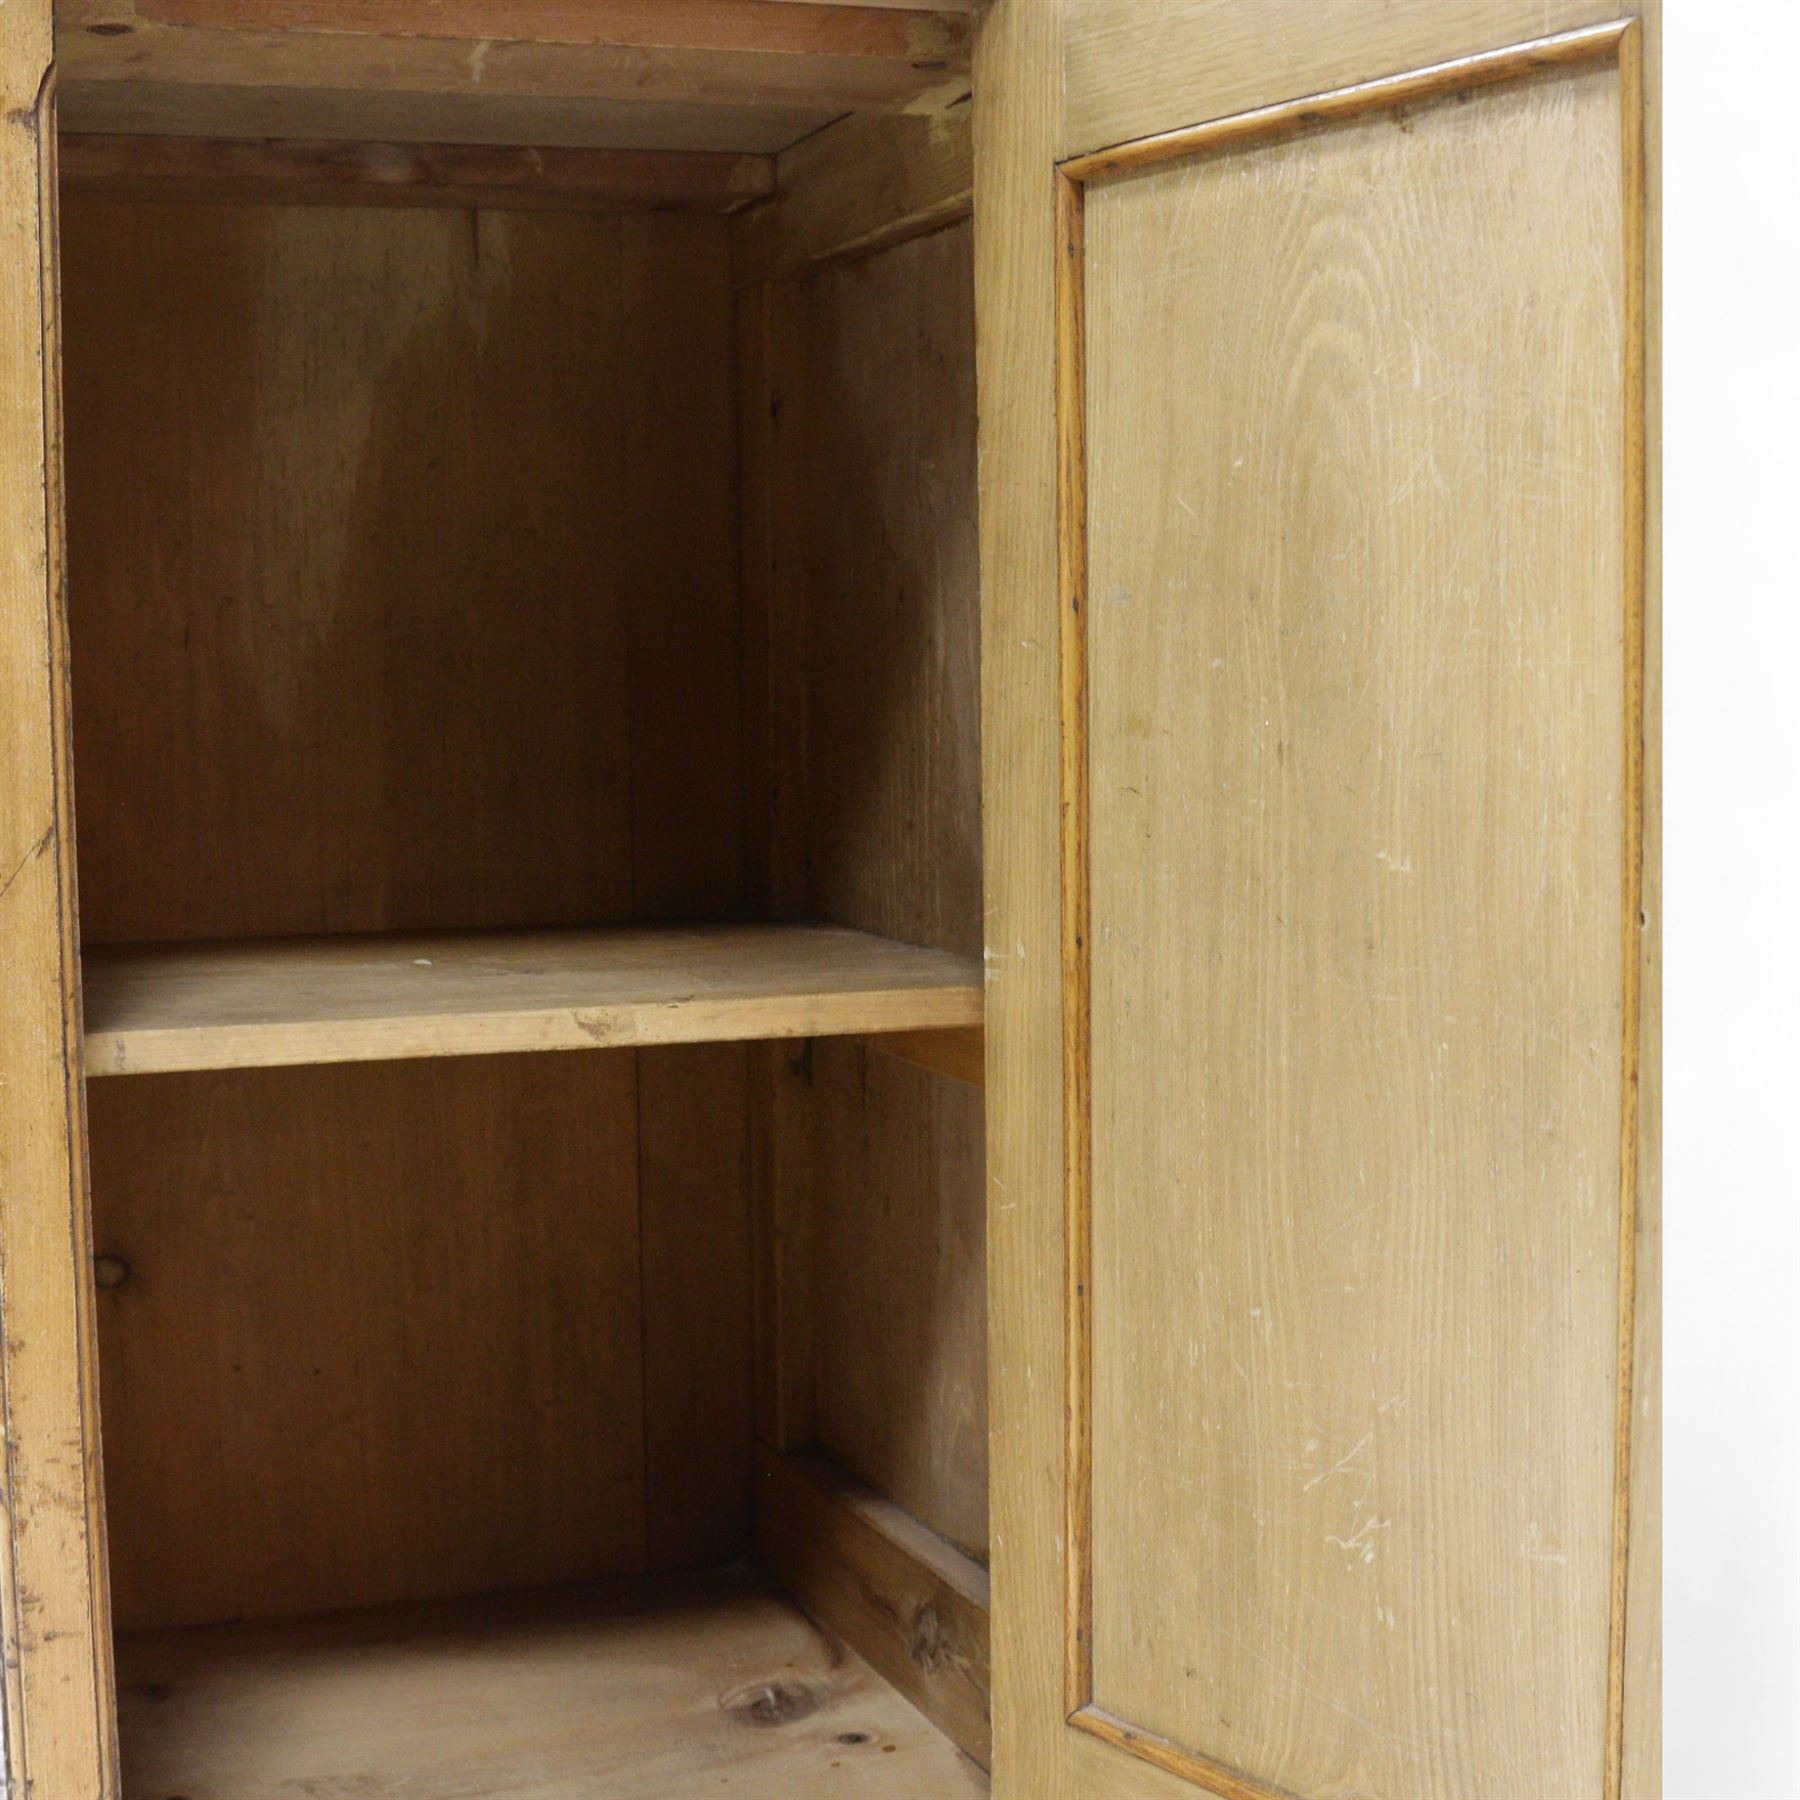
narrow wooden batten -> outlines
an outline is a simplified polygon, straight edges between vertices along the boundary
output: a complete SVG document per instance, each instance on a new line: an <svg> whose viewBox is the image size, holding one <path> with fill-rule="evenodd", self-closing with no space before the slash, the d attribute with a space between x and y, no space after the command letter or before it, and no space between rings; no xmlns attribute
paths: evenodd
<svg viewBox="0 0 1800 1800"><path fill-rule="evenodd" d="M61 176L65 189L167 201L485 208L558 211L669 211L726 214L774 192L774 162L768 156L729 152L370 142L325 140L158 137L108 133L70 133L61 141Z"/></svg>

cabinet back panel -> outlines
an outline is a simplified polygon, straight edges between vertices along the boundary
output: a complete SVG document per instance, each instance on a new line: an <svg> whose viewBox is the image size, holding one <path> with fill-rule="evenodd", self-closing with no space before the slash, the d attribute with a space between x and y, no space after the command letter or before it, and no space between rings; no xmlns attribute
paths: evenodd
<svg viewBox="0 0 1800 1800"><path fill-rule="evenodd" d="M805 838L811 906L826 918L969 954L982 947L972 227L964 223L865 259L830 267L788 289L807 385L791 452L800 495L807 670ZM980 1091L853 1045L820 1045L814 1067L818 1265L816 1408L820 1441L864 1478L941 1533L981 1557L987 1548L984 1148Z"/></svg>
<svg viewBox="0 0 1800 1800"><path fill-rule="evenodd" d="M459 1060L155 1077L96 1084L90 1095L97 1246L130 1264L129 1280L99 1295L103 1417L115 1613L120 1628L219 1620L535 1582L644 1565L646 1521L634 1059L624 1055Z"/></svg>
<svg viewBox="0 0 1800 1800"><path fill-rule="evenodd" d="M253 1617L719 1561L744 1547L749 1381L742 1046L707 1046L652 1052L490 1058L150 1077L96 1084L90 1094L96 1244L129 1265L129 1279L99 1294L103 1421L115 1617L121 1629ZM712 1131L696 1137L674 1095L713 1098Z"/></svg>
<svg viewBox="0 0 1800 1800"><path fill-rule="evenodd" d="M723 220L156 204L75 195L63 213L72 608L83 926L90 941L728 915L743 903L733 349ZM107 1248L133 1264L128 1286L103 1296L102 1379L113 1572L122 1625L166 1624L724 1559L745 1546L750 1436L744 1050L713 1046L648 1053L183 1077L96 1086L90 1117L96 1217Z"/></svg>
<svg viewBox="0 0 1800 1800"><path fill-rule="evenodd" d="M94 941L621 919L646 906L676 913L717 911L737 900L742 879L731 320L725 225L715 219L146 204L75 196L63 217L71 602L84 932ZM634 872L634 838L676 847Z"/></svg>

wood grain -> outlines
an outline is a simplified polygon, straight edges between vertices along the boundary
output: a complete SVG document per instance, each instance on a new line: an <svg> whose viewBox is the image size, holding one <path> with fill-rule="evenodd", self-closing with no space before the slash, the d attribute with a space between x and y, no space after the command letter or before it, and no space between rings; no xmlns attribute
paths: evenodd
<svg viewBox="0 0 1800 1800"><path fill-rule="evenodd" d="M965 1028L960 1030L925 1032L899 1032L869 1037L861 1041L865 1049L901 1059L978 1087L985 1083L985 1044L980 1029Z"/></svg>
<svg viewBox="0 0 1800 1800"><path fill-rule="evenodd" d="M988 1550L985 1228L978 1175L983 1151L981 1092L965 1084L840 1042L815 1044L817 1259L815 1312L818 1440L861 1478L978 1560Z"/></svg>
<svg viewBox="0 0 1800 1800"><path fill-rule="evenodd" d="M85 956L89 1063L93 1076L528 1051L792 1037L970 1024L981 1014L979 967L974 961L836 928L745 925L261 940L216 944L95 948Z"/></svg>
<svg viewBox="0 0 1800 1800"><path fill-rule="evenodd" d="M806 912L806 608L793 544L802 497L791 458L781 453L785 435L804 428L810 392L795 314L778 284L757 282L738 291L740 574L743 604L746 836L752 896L769 916L786 920ZM782 1451L810 1443L814 1436L813 1113L807 1077L809 1047L770 1043L752 1052L752 1252L755 1289L755 1410L758 1441Z"/></svg>
<svg viewBox="0 0 1800 1800"><path fill-rule="evenodd" d="M1072 1800L1076 1790L1063 1700L1064 1360L1064 1230L1059 726L1054 167L1062 102L1062 15L1059 3L1001 4L986 18L976 47L975 248L979 423L984 911L989 1081L986 1092L994 1790L1004 1800Z"/></svg>
<svg viewBox="0 0 1800 1800"><path fill-rule="evenodd" d="M926 111L967 93L970 20L957 14L879 7L778 4L767 0L611 0L511 7L511 19L488 3L436 7L343 5L317 0L282 6L236 0L66 0L57 10L56 54L63 84L76 96L117 83L160 93L162 107L174 113L187 89L257 89L303 93L353 91L384 98L383 117L403 121L417 96L439 94L805 110L826 115L863 108ZM332 135L327 130L282 128L284 135ZM377 127L370 136L412 135Z"/></svg>
<svg viewBox="0 0 1800 1800"><path fill-rule="evenodd" d="M1618 75L1605 68L1090 187L1087 200L1093 1038L1093 1703L1143 1755L1201 1779L1216 1766L1269 1790L1458 1792L1577 1791L1605 1738L1620 1079L1596 1048L1618 1039L1624 1002L1615 954L1622 833L1636 794L1618 745L1631 668L1621 558L1624 318ZM1446 1612L1459 1619L1458 1666L1484 1670L1446 1723L1439 1631ZM1536 331L1504 295L1554 295ZM1144 482L1145 467L1184 470L1181 486Z"/></svg>
<svg viewBox="0 0 1800 1800"><path fill-rule="evenodd" d="M59 145L64 188L169 201L331 205L374 205L568 211L688 210L726 213L773 192L775 166L769 157L720 152L566 148L555 146L381 143L259 138L154 137L70 132Z"/></svg>
<svg viewBox="0 0 1800 1800"><path fill-rule="evenodd" d="M708 1045L646 1051L636 1057L638 1072L647 1562L653 1567L696 1568L721 1564L743 1553L749 1540L753 1381L748 1142L751 1045Z"/></svg>
<svg viewBox="0 0 1800 1800"><path fill-rule="evenodd" d="M56 294L56 114L50 75L50 7L29 0L0 12L0 343L0 844L0 1282L6 1313L0 1343L0 1400L4 1409L4 1476L0 1483L0 1636L3 1640L4 1708L0 1716L0 1785L17 1792L109 1793L117 1783L108 1696L111 1678L93 1350L81 1080L73 803L70 778L59 352Z"/></svg>
<svg viewBox="0 0 1800 1800"><path fill-rule="evenodd" d="M925 1529L904 1509L851 1479L824 1457L807 1454L781 1456L764 1449L757 1454L756 1539L759 1554L787 1595L869 1662L975 1762L985 1768L990 1756L989 1693L989 1600L986 1570Z"/></svg>
<svg viewBox="0 0 1800 1800"><path fill-rule="evenodd" d="M555 44L612 44L670 51L729 50L767 54L844 55L882 59L921 58L967 42L967 21L943 18L934 6L850 4L820 0L798 7L789 0L424 0L227 0L131 0L131 10L140 20L187 27L270 28L288 32ZM106 8L116 21L121 8Z"/></svg>
<svg viewBox="0 0 1800 1800"><path fill-rule="evenodd" d="M623 149L769 156L832 123L839 113L814 107L741 106L627 99L601 100L575 94L491 94L476 90L396 94L378 89L330 87L259 87L223 84L119 79L85 85L61 97L62 126L71 132L177 138L325 140L368 142Z"/></svg>
<svg viewBox="0 0 1800 1800"><path fill-rule="evenodd" d="M173 940L267 932L722 916L744 911L729 261L723 221L666 215L594 220L233 206L176 207L81 196L64 274L80 338L71 360L82 785L96 823L83 842L91 968L105 937ZM589 1568L718 1559L747 1547L747 1293L740 1051L700 1051L623 1064L629 1105L597 1106L579 1134L595 1167L628 1170L629 1338L613 1344L592 1384L610 1442L629 1445L637 1493L624 1525L591 1523L604 1492L582 1455L545 1454L523 1484L537 1513L497 1522L480 1495L443 1516L442 1579L467 1587ZM122 1096L97 1115L95 1161L119 1206L138 1156L183 1197L181 1170L255 1166L252 1145L213 1145L214 1119L174 1106L145 1123ZM158 1492L283 1394L266 1351L243 1391L209 1395L113 1450L127 1493ZM441 1077L465 1097L435 1120L443 1161L474 1180L491 1168L499 1108L529 1106L535 1068L551 1097L582 1074L523 1061L467 1063ZM400 1477L337 1493L330 1530L349 1540L338 1589L311 1564L308 1605L357 1601L406 1488ZM503 1471L522 1419L558 1417L578 1368L537 1361L503 1404L479 1382L451 1402L457 1442L486 1430ZM367 1107L417 1075L369 1070L309 1090L304 1116L322 1144L356 1142L374 1130ZM168 1615L203 1616L219 1598L128 1518L120 1565L141 1563ZM504 1259L485 1265L474 1218L458 1306L473 1320L516 1321L522 1288ZM179 1271L197 1344L250 1336L230 1289L200 1284L207 1246L194 1244ZM368 1200L361 1164L318 1151L305 1166L308 1217L355 1217ZM550 1216L574 1220L591 1195L583 1166L519 1153ZM346 1266L339 1306L395 1331L390 1269L373 1258ZM225 1563L253 1572L281 1562L283 1513L239 1513ZM423 1358L380 1390L423 1422L444 1402ZM307 988L305 943L286 935L274 961ZM218 1084L228 1118L266 1077ZM711 1311L702 1336L677 1297L699 1290ZM390 972L416 983L431 973L409 957ZM381 942L338 943L352 966ZM473 1020L465 1054L496 1044ZM375 1234L409 1215L389 1199ZM395 1556L412 1592L430 1580ZM633 1394L629 1418L604 1396Z"/></svg>
<svg viewBox="0 0 1800 1800"><path fill-rule="evenodd" d="M97 1248L129 1265L130 1279L99 1297L114 1591L122 1627L165 1626L279 1614L642 1569L646 1552L645 1434L634 1059L618 1055L158 1077L101 1084L91 1094Z"/></svg>
<svg viewBox="0 0 1800 1800"><path fill-rule="evenodd" d="M696 702L725 717L708 743L735 733L731 320L724 222L231 206L169 208L83 196L69 204L63 263L69 334L71 581L87 942L622 920L634 912L632 743L670 740L668 667L679 660ZM735 758L720 752L704 780L662 785L660 830L714 863L739 857ZM694 547L658 572L642 547L685 541Z"/></svg>
<svg viewBox="0 0 1800 1800"><path fill-rule="evenodd" d="M1359 0L1268 0L1252 8L1226 0L1191 0L1147 14L1130 0L1060 0L1065 23L1064 94L1060 115L1059 160L1256 108L1495 50L1501 46L1621 18L1626 9L1615 0L1444 0L1371 9Z"/></svg>
<svg viewBox="0 0 1800 1800"><path fill-rule="evenodd" d="M861 1660L743 1575L731 1575L646 1591L576 1590L502 1600L395 1609L280 1625L129 1637L121 1648L127 1792L205 1794L212 1800L263 1800L271 1793L406 1795L411 1800L459 1800L472 1794L530 1794L533 1800L663 1800L725 1788L747 1800L780 1800L827 1789L847 1800L909 1800L921 1794L973 1800L987 1791L982 1773Z"/></svg>
<svg viewBox="0 0 1800 1800"><path fill-rule="evenodd" d="M1662 1273L1661 1022L1662 842L1661 337L1661 127L1662 21L1660 4L1649 4L1640 13L1638 50L1641 114L1625 113L1624 131L1642 136L1641 232L1627 248L1641 259L1643 364L1631 374L1642 386L1627 402L1642 407L1642 518L1628 515L1627 531L1641 531L1643 676L1641 753L1643 773L1640 930L1625 952L1636 957L1638 974L1637 1133L1630 1458L1628 1537L1614 1552L1625 1561L1625 1616L1619 1719L1619 1790L1626 1800L1659 1800L1662 1792Z"/></svg>
<svg viewBox="0 0 1800 1800"><path fill-rule="evenodd" d="M971 228L959 224L787 284L790 324L804 355L805 412L780 421L781 478L801 497L782 545L805 604L804 863L809 908L824 917L972 957L981 940L975 416ZM952 1077L823 1043L813 1054L814 1359L819 1442L886 1495L977 1556L987 1549L983 1146L979 1095Z"/></svg>
<svg viewBox="0 0 1800 1800"><path fill-rule="evenodd" d="M824 270L804 285L803 304L811 421L805 438L789 442L806 502L805 539L789 549L801 559L806 598L808 903L817 916L916 943L973 955L980 945L979 598L975 509L975 406L971 228L958 225L862 261Z"/></svg>

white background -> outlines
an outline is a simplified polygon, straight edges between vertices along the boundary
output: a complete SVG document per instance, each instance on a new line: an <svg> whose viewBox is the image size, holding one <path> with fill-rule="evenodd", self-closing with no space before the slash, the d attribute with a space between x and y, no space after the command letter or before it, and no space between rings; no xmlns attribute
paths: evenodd
<svg viewBox="0 0 1800 1800"><path fill-rule="evenodd" d="M1665 0L1665 528L1666 1110L1665 1783L1668 1800L1787 1800L1800 1794L1800 1033L1800 728L1800 354L1800 104L1800 0Z"/></svg>

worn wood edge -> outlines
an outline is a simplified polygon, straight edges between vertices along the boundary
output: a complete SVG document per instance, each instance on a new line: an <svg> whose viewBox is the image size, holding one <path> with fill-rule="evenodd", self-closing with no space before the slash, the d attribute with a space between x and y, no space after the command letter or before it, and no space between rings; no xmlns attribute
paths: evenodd
<svg viewBox="0 0 1800 1800"><path fill-rule="evenodd" d="M990 1761L989 1589L986 1571L885 1498L857 1482L818 1453L777 1454L764 1447L757 1452L755 1540L764 1563L800 1606L877 1670L972 1760L986 1769Z"/></svg>
<svg viewBox="0 0 1800 1800"><path fill-rule="evenodd" d="M879 1028L873 1020L885 1014L922 1028L967 1026L980 1016L979 988L882 988L838 994L636 1003L455 1015L401 1014L371 1020L98 1030L87 1037L88 1075L101 1076L396 1060L443 1055L475 1055L645 1047L690 1043L854 1036Z"/></svg>
<svg viewBox="0 0 1800 1800"><path fill-rule="evenodd" d="M1345 121L1365 113L1449 96L1617 55L1633 21L1620 19L1556 34L1156 134L1071 158L1059 165L1064 176L1081 183L1132 172L1161 163L1234 148Z"/></svg>
<svg viewBox="0 0 1800 1800"><path fill-rule="evenodd" d="M857 8L858 34L841 42L816 22L833 19L832 9L765 4L786 21L778 35L759 43L738 17L755 9L736 5L709 8L721 27L685 31L661 22L677 13L637 9L629 26L611 27L599 19L562 37L396 33L274 27L248 19L239 25L165 22L109 4L67 8L58 25L57 50L64 91L72 97L116 85L156 89L172 111L187 88L386 94L400 113L414 96L559 97L586 101L803 108L818 114L863 110L931 113L968 92L969 16Z"/></svg>
<svg viewBox="0 0 1800 1800"><path fill-rule="evenodd" d="M664 51L705 50L777 55L829 55L916 61L968 52L968 3L942 5L920 0L776 0L440 0L425 6L414 0L105 0L75 5L76 25L112 41L157 27L194 31L274 30L298 36L329 35L363 38L566 45L602 45Z"/></svg>
<svg viewBox="0 0 1800 1800"><path fill-rule="evenodd" d="M1641 239L1644 456L1643 615L1643 777L1639 968L1638 1153L1636 1195L1635 1330L1625 1636L1622 1705L1621 1791L1627 1800L1656 1800L1662 1791L1661 1290L1661 538L1661 8L1657 0L1640 7L1637 75L1641 88L1643 234Z"/></svg>
<svg viewBox="0 0 1800 1800"><path fill-rule="evenodd" d="M316 139L238 139L71 132L61 142L62 181L67 190L170 201L409 206L581 211L660 210L729 213L774 192L774 158L746 153L374 142Z"/></svg>
<svg viewBox="0 0 1800 1800"><path fill-rule="evenodd" d="M0 1121L8 1180L0 1186L0 1269L6 1323L0 1341L4 1482L0 1486L0 1625L5 1645L0 1747L6 1792L116 1795L118 1783L99 1447L80 1035L63 505L56 148L57 93L47 0L37 0L0 19L0 81L8 100L0 159L1 208L19 251L0 278L0 307L8 316L6 392L0 420L8 451L0 496L6 515L1 684L27 703L20 736L31 752L0 775L15 796L22 854L0 871L0 953L14 981L0 1010Z"/></svg>
<svg viewBox="0 0 1800 1800"><path fill-rule="evenodd" d="M1057 259L1056 339L1057 491L1060 638L1063 1058L1066 1266L1066 1522L1065 1704L1073 1715L1092 1700L1091 1453L1091 1021L1090 1017L1087 648L1088 513L1085 413L1085 262L1084 191L1081 182L1064 171L1056 177Z"/></svg>
<svg viewBox="0 0 1800 1800"><path fill-rule="evenodd" d="M980 1026L937 1031L905 1030L867 1035L861 1041L867 1049L977 1087L985 1087L985 1038Z"/></svg>
<svg viewBox="0 0 1800 1800"><path fill-rule="evenodd" d="M1287 1790L1268 1786L1221 1764L1199 1756L1165 1738L1144 1731L1091 1704L1082 1706L1071 1714L1069 1724L1108 1745L1133 1756L1225 1800L1298 1800Z"/></svg>
<svg viewBox="0 0 1800 1800"><path fill-rule="evenodd" d="M1064 8L1012 2L992 8L977 34L974 240L979 439L983 933L988 968L986 1130L993 1707L995 1800L1074 1800L1078 1787L1075 1745L1063 1705L1063 1320L1059 1303L1064 1248L1059 887L1056 452L1053 368L1055 353L1054 147L1062 108Z"/></svg>
<svg viewBox="0 0 1800 1800"><path fill-rule="evenodd" d="M1619 1149L1618 1297L1606 1731L1603 1782L1605 1800L1619 1800L1624 1789L1626 1650L1629 1610L1638 1285L1638 1205L1644 912L1645 751L1647 503L1646 216L1646 133L1642 27L1632 18L1618 37L1624 270L1623 367L1624 574L1623 849L1621 876L1621 1088Z"/></svg>
<svg viewBox="0 0 1800 1800"><path fill-rule="evenodd" d="M973 154L970 106L924 116L853 114L800 141L776 157L774 197L740 215L734 234L735 278L742 284L791 278L814 266L872 254L949 226L971 215L973 198Z"/></svg>
<svg viewBox="0 0 1800 1800"><path fill-rule="evenodd" d="M65 1090L74 1139L71 1238L81 1412L95 1712L102 1794L109 1797L120 1789L119 1750L100 1408L100 1383L86 1110L82 988L79 971L78 867L74 777L72 660L69 637L61 350L60 235L61 145L55 65L47 72L40 103L40 215L48 223L39 240L43 264L46 427L52 523L46 537L51 569L52 664L56 686L55 741L62 829L58 845L62 911L60 944Z"/></svg>

